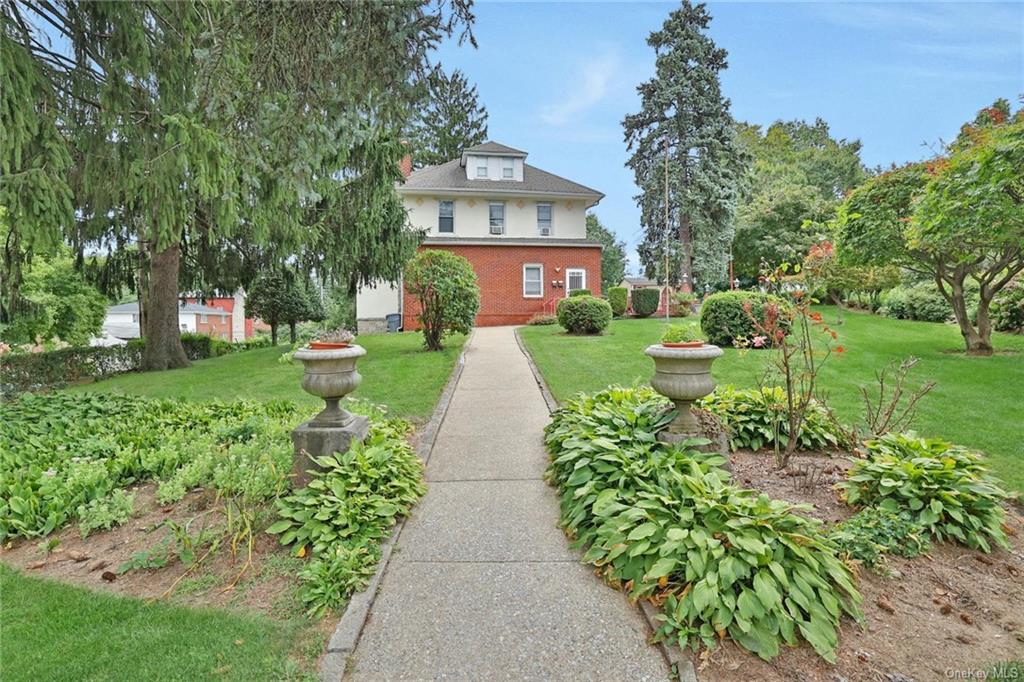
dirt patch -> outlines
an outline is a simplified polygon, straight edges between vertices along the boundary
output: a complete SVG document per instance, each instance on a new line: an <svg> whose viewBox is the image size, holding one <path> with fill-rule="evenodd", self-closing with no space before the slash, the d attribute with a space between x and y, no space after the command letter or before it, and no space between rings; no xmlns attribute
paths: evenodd
<svg viewBox="0 0 1024 682"><path fill-rule="evenodd" d="M197 536L204 523L212 534L223 533L224 518L212 493L195 490L173 505L159 505L155 498L155 485L147 484L128 489L135 494L135 514L127 523L108 531L96 532L83 539L75 523L48 537L60 541L49 554L40 548L40 540L17 540L0 550L0 561L23 570L28 575L53 579L99 591L200 607L212 607L261 614L277 620L287 620L302 614L302 608L297 596L298 581L297 574L303 562L290 556L288 549L280 546L276 538L259 531L255 533L250 564L247 544L241 544L232 550L230 538L224 538L216 549L196 568L191 571L172 553L165 567L134 569L120 573L119 568L137 554L155 549L172 536L167 521L187 527L192 536ZM325 636L333 629L334 619L310 620L314 628ZM196 555L202 557L206 548L199 548Z"/></svg>
<svg viewBox="0 0 1024 682"><path fill-rule="evenodd" d="M863 598L864 628L847 619L841 629L836 665L827 664L807 645L785 650L770 664L728 642L714 652L705 652L697 663L700 681L733 682L740 680L849 682L874 681L900 682L953 679L954 671L977 671L999 661L1024 658L1024 520L1016 509L1010 509L1007 518L1012 551L998 549L988 555L955 544L934 545L929 555L913 559L889 558L892 577L882 577L862 568L856 582ZM735 480L743 486L760 489L775 498L814 505L807 513L830 523L850 517L853 512L842 503L833 487L850 463L837 456L796 456L790 468L814 472L797 476L775 470L771 454L740 452L732 456Z"/></svg>

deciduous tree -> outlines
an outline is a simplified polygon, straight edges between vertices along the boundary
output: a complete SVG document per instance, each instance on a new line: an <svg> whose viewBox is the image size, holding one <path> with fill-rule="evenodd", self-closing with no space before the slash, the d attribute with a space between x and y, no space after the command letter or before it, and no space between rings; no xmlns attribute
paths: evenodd
<svg viewBox="0 0 1024 682"><path fill-rule="evenodd" d="M624 242L617 239L615 234L602 224L596 214L589 212L586 216L586 235L588 239L600 242L603 247L601 257L601 292L606 295L611 287L617 286L622 282L625 275L626 263L626 247Z"/></svg>

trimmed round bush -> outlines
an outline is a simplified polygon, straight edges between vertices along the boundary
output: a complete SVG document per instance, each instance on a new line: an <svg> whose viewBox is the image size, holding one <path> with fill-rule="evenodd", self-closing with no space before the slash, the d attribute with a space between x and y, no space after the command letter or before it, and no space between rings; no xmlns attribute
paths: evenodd
<svg viewBox="0 0 1024 682"><path fill-rule="evenodd" d="M997 331L1016 332L1024 332L1024 279L1018 278L1002 290L994 297L991 309L991 315L993 326Z"/></svg>
<svg viewBox="0 0 1024 682"><path fill-rule="evenodd" d="M751 314L758 319L762 319L765 304L773 302L785 307L789 305L777 297L759 292L747 291L728 291L713 294L703 301L700 314L700 326L709 343L721 346L730 345L738 338L749 338L758 334L752 321L744 309L744 303L748 301L752 304Z"/></svg>
<svg viewBox="0 0 1024 682"><path fill-rule="evenodd" d="M658 308L660 302L661 294L660 289L649 288L647 289L635 289L632 293L633 314L638 317L648 317L654 313Z"/></svg>
<svg viewBox="0 0 1024 682"><path fill-rule="evenodd" d="M592 296L592 292L588 289L578 289L572 291L569 295L570 297L581 296Z"/></svg>
<svg viewBox="0 0 1024 682"><path fill-rule="evenodd" d="M624 287L611 287L608 291L608 301L612 308L613 314L617 317L624 315L628 305L628 290Z"/></svg>
<svg viewBox="0 0 1024 682"><path fill-rule="evenodd" d="M609 324L612 317L612 308L608 302L592 296L572 296L563 300L558 304L557 311L558 322L569 334L600 334Z"/></svg>

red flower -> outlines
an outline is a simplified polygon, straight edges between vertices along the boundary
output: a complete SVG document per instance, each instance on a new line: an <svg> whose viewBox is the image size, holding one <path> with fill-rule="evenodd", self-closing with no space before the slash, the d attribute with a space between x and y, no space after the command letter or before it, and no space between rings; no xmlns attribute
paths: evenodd
<svg viewBox="0 0 1024 682"><path fill-rule="evenodd" d="M841 353L845 352L845 348L841 345L839 345L835 347L834 351L837 353Z"/></svg>
<svg viewBox="0 0 1024 682"><path fill-rule="evenodd" d="M817 322L821 322L823 318L821 313L815 312L810 313L810 317L813 321Z"/></svg>

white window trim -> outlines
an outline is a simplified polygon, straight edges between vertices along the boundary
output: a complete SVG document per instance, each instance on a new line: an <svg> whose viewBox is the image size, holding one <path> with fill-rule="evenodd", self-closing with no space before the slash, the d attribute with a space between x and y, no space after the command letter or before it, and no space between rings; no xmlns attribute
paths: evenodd
<svg viewBox="0 0 1024 682"><path fill-rule="evenodd" d="M578 289L587 289L587 274L585 268L567 268L565 272L565 294L567 298L571 293L570 287L571 275L574 273L582 273L582 286Z"/></svg>
<svg viewBox="0 0 1024 682"><path fill-rule="evenodd" d="M539 299L544 297L544 266L540 263L524 263L522 269L522 284L523 298L532 299ZM527 294L526 289L526 272L527 268L538 268L540 271L540 294Z"/></svg>
<svg viewBox="0 0 1024 682"><path fill-rule="evenodd" d="M455 218L456 212L456 201L453 199L438 199L437 232L438 235L454 235L456 232L456 222ZM452 232L442 232L441 229L440 218L441 220L440 211L440 207L442 202L450 202L452 205Z"/></svg>
<svg viewBox="0 0 1024 682"><path fill-rule="evenodd" d="M550 237L554 236L554 202L536 202L537 212L536 221L537 219L537 232L538 236L546 237ZM543 205L549 206L550 211L550 232L545 236L541 231L540 226L539 207Z"/></svg>
<svg viewBox="0 0 1024 682"><path fill-rule="evenodd" d="M502 179L514 179L515 175L515 165L514 160L510 159L502 159ZM509 173L506 176L506 170Z"/></svg>
<svg viewBox="0 0 1024 682"><path fill-rule="evenodd" d="M494 237L503 236L507 234L508 226L508 214L506 202L502 201L488 201L488 235ZM502 212L502 228L500 233L492 233L490 221L491 221L490 209L492 205L501 205L503 209Z"/></svg>

